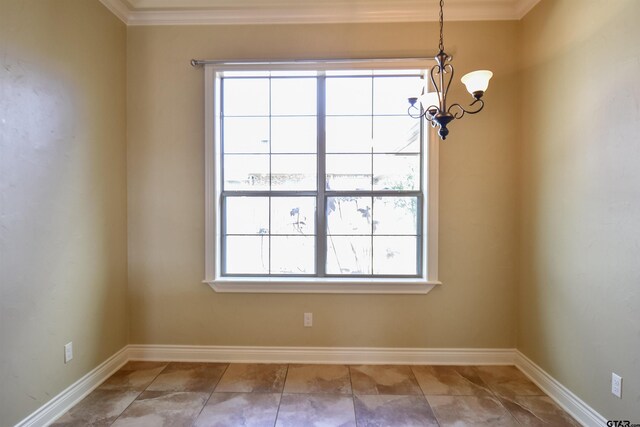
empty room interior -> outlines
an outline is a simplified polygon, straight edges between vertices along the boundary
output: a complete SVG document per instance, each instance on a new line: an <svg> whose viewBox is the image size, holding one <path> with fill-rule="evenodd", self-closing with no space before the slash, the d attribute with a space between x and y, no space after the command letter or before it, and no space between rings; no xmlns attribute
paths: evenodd
<svg viewBox="0 0 640 427"><path fill-rule="evenodd" d="M621 426L640 425L640 1L634 0L41 0L0 0L0 426L275 426L473 426Z"/></svg>

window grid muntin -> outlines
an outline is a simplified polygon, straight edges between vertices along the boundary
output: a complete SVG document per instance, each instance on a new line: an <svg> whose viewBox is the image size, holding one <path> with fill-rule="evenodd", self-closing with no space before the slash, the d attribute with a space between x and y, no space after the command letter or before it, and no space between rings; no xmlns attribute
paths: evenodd
<svg viewBox="0 0 640 427"><path fill-rule="evenodd" d="M324 232L325 242L329 236L347 236L370 237L371 243L371 264L373 272L373 264L374 248L373 241L374 237L416 237L416 275L402 274L343 274L332 274L326 273L324 277L333 278L369 278L373 277L386 278L409 278L422 277L423 269L422 257L424 256L423 251L423 227L421 219L424 211L424 195L420 192L415 191L407 192L379 192L373 191L363 192L351 191L353 192L332 191L325 194L325 207L326 201L329 197L370 197L372 200L371 217L374 218L374 213L373 200L377 197L417 197L417 202L416 235L404 234L375 234L372 229L372 234L352 234L330 233ZM324 215L326 221L327 214Z"/></svg>
<svg viewBox="0 0 640 427"><path fill-rule="evenodd" d="M319 72L316 78L317 98L316 116L317 120L317 147L315 155L317 160L317 187L315 192L305 191L273 191L271 175L272 143L271 132L272 126L271 121L272 117L313 117L313 115L271 115L271 104L272 100L271 79L293 79L300 78L309 79L309 76L221 77L221 112L220 116L221 142L221 163L222 189L220 196L222 210L221 231L221 264L223 277L283 277L292 278L299 277L354 278L422 278L424 262L423 243L425 238L422 219L425 208L424 179L425 168L424 157L424 121L419 122L420 131L418 140L419 152L375 152L372 145L371 152L337 153L327 153L325 149L326 145L326 117L371 117L371 131L374 131L374 117L404 117L399 114L374 114L375 79L402 77L412 77L406 74L398 74L363 76L340 75L327 77L324 72ZM326 201L328 197L346 197L375 197L417 197L416 235L378 234L362 235L371 238L371 274L326 274L327 252ZM316 196L315 247L315 274L281 274L271 273L271 197L294 197L296 196ZM234 196L251 197L267 197L269 201L269 274L230 274L226 272L226 212L224 204L225 198ZM224 117L269 117L269 191L224 191L224 158L225 154L224 145ZM229 79L257 79L255 78L269 79L269 116L254 115L240 116L224 116L224 80ZM371 157L371 191L357 190L332 191L326 190L326 154L365 154ZM345 78L369 78L371 82L371 106L370 115L361 114L355 115L334 114L326 115L326 78L336 79ZM373 261L374 253L373 238L378 237L416 237L416 274L373 274ZM419 177L417 190L373 190L374 182L374 155L419 155ZM306 153L276 153L280 155L298 155ZM254 154L252 153L228 153L233 155Z"/></svg>
<svg viewBox="0 0 640 427"><path fill-rule="evenodd" d="M313 194L301 194L294 192L234 192L229 194L225 194L221 198L222 223L221 244L223 250L221 256L223 271L223 275L229 277L260 276L305 277L310 276L315 278L316 273L284 274L277 274L271 273L272 267L272 250L271 241L272 237L305 237L317 239L317 223L314 227L313 234L303 234L273 233L272 199L277 198L295 198L293 197L308 198L312 197L316 202L316 209L313 215L316 215L317 209L317 197ZM268 257L267 261L269 273L265 274L237 273L227 273L227 250L227 237L234 237L241 236L248 237L264 237L268 239ZM268 198L268 231L266 234L246 233L227 233L227 208L228 200L235 197L254 198ZM317 245L314 245L314 252L317 251ZM317 256L314 256L314 263L316 262Z"/></svg>

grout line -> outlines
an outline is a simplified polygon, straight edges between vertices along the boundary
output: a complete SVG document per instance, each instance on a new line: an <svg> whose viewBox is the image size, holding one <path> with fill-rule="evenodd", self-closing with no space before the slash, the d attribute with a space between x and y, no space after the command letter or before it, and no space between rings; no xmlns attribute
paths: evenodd
<svg viewBox="0 0 640 427"><path fill-rule="evenodd" d="M213 389L212 393L213 395L213 392L216 392L216 389L219 384L231 365L231 363L227 363L227 365L224 371L216 383Z"/></svg>
<svg viewBox="0 0 640 427"><path fill-rule="evenodd" d="M290 364L287 364L287 369L285 375L285 380L284 380L282 389L280 393L280 397L277 410L276 412L276 416L274 420L274 427L276 426L282 401L287 378Z"/></svg>
<svg viewBox="0 0 640 427"><path fill-rule="evenodd" d="M194 419L191 425L194 426L202 413L205 407L206 407L212 396L215 391L215 389L224 375L228 369L230 365L230 363L225 364L227 365L222 373L214 385L211 392L210 392L209 396L204 403L202 407L197 415Z"/></svg>
<svg viewBox="0 0 640 427"><path fill-rule="evenodd" d="M412 374L418 386L427 405L431 411L436 422L438 426L441 426L441 424L437 417L437 416L433 408L430 403L428 398L421 386L414 371L414 369L415 365L410 365L412 366L409 366L411 374Z"/></svg>
<svg viewBox="0 0 640 427"><path fill-rule="evenodd" d="M490 397L494 398L499 404L499 405L503 407L511 417L518 425L522 425L522 424L509 409L507 406L505 406L500 396L494 391L489 382L485 380L482 376L480 372L477 368L477 366L471 366L471 367L486 386L486 390L490 393Z"/></svg>
<svg viewBox="0 0 640 427"><path fill-rule="evenodd" d="M153 378L145 388L139 392L135 399L128 405L123 410L110 425L110 426L116 423L119 418L120 420L120 418L124 412L132 406L134 402L136 402L140 396L156 379L169 365L172 362L166 362L166 364L163 368L163 369L159 371L157 375L153 377ZM116 374L114 372L114 374L101 383L101 385L114 375ZM117 372L116 373L122 370L122 366ZM128 363L130 362L128 360L123 367ZM96 389L100 387L99 385Z"/></svg>
<svg viewBox="0 0 640 427"><path fill-rule="evenodd" d="M352 378L351 371L351 365L346 365L348 370L349 378L351 389L351 393L352 401L354 412L354 417L356 425L356 427L358 427L358 419L355 407L356 406L355 401L356 396L354 391Z"/></svg>

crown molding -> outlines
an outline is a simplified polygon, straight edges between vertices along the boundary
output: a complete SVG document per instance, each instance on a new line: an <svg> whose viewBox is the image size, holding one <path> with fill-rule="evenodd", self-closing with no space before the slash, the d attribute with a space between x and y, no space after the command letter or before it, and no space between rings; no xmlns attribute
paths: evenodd
<svg viewBox="0 0 640 427"><path fill-rule="evenodd" d="M248 0L235 0L231 2L227 0L191 1L190 6L177 0L149 0L145 1L123 0L100 0L104 5L127 25L229 25L252 24L311 24L336 23L424 22L436 21L438 16L438 5L434 2L427 2L423 0L397 0L392 2L381 0L330 0L311 2L303 2L292 0L273 0L267 3ZM458 0L449 2L446 11L446 21L456 21L519 20L540 1L538 0Z"/></svg>
<svg viewBox="0 0 640 427"><path fill-rule="evenodd" d="M541 0L518 0L516 4L515 14L518 20L520 20L526 16Z"/></svg>
<svg viewBox="0 0 640 427"><path fill-rule="evenodd" d="M128 25L128 18L131 13L130 7L121 0L99 0L104 6L123 22Z"/></svg>

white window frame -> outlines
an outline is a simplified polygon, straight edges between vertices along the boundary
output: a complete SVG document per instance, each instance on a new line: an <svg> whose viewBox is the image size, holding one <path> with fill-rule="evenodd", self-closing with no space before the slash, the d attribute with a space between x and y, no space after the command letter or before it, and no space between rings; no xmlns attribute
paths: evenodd
<svg viewBox="0 0 640 427"><path fill-rule="evenodd" d="M388 69L414 69L427 70L434 65L432 60L391 60L387 60L264 62L219 62L204 64L205 114L205 278L202 282L210 285L215 292L244 293L330 293L353 294L426 294L435 286L441 284L438 280L438 140L434 131L425 124L427 144L423 149L423 194L425 204L422 221L422 274L419 278L305 277L226 277L221 275L220 239L221 233L221 207L220 202L222 189L220 141L220 133L217 127L220 117L219 92L224 71L275 71L359 69L373 70Z"/></svg>

